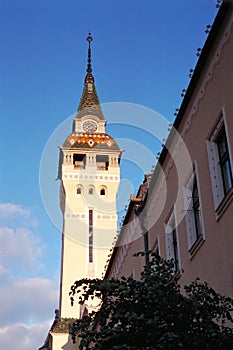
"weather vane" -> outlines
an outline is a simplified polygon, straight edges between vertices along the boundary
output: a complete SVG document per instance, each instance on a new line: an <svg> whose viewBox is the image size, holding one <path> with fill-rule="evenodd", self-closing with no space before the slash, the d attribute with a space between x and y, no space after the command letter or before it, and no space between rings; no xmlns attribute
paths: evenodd
<svg viewBox="0 0 233 350"><path fill-rule="evenodd" d="M91 37L91 33L89 30L88 35L88 36L86 40L89 42L89 47L90 45L90 44L93 40L92 35Z"/></svg>

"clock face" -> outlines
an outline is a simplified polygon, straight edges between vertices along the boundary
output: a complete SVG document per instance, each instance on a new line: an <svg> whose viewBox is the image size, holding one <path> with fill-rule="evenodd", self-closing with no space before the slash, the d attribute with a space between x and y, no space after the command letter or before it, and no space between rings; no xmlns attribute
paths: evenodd
<svg viewBox="0 0 233 350"><path fill-rule="evenodd" d="M97 129L97 123L91 120L87 120L89 121L85 121L83 124L83 130L87 132L95 132Z"/></svg>

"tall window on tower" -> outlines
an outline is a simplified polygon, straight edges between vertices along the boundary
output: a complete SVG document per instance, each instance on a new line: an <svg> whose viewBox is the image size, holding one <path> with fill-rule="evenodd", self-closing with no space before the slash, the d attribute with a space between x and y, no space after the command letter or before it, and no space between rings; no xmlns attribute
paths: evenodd
<svg viewBox="0 0 233 350"><path fill-rule="evenodd" d="M93 262L93 210L89 210L89 261L90 263Z"/></svg>

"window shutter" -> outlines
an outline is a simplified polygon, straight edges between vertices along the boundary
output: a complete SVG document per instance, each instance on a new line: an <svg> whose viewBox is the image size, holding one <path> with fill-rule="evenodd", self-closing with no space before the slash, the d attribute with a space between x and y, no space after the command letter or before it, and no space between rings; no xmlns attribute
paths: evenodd
<svg viewBox="0 0 233 350"><path fill-rule="evenodd" d="M194 216L192 205L192 190L193 189L184 187L184 203L185 217L186 221L187 233L188 249L190 249L194 243L196 239L195 225L195 221Z"/></svg>
<svg viewBox="0 0 233 350"><path fill-rule="evenodd" d="M209 161L209 165L211 181L213 197L215 209L216 210L222 200L224 196L222 179L220 166L219 165L219 158L218 153L217 144L208 140L206 142Z"/></svg>
<svg viewBox="0 0 233 350"><path fill-rule="evenodd" d="M170 260L174 258L173 240L172 231L172 227L171 229L170 225L165 225L165 238L166 250L166 254L167 260Z"/></svg>
<svg viewBox="0 0 233 350"><path fill-rule="evenodd" d="M201 209L201 208L200 206L199 215L200 227L200 231L201 235L205 236L204 235L203 222L203 221Z"/></svg>

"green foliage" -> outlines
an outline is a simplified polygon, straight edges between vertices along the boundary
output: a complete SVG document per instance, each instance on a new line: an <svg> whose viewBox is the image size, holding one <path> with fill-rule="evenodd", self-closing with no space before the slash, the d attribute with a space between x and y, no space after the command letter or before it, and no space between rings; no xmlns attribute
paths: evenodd
<svg viewBox="0 0 233 350"><path fill-rule="evenodd" d="M231 312L233 308L233 302L231 298L222 296L217 293L205 283L201 283L198 279L185 288L186 294L182 294L178 283L180 276L174 273L174 267L173 262L162 259L158 254L150 252L150 264L145 267L140 280L136 280L131 277L123 277L119 280L113 279L109 280L85 279L78 281L71 287L71 299L73 303L75 294L79 293L79 304L85 304L89 298L99 298L101 302L101 309L73 323L70 330L74 343L76 338L80 338L80 349L111 350L150 350L155 349L172 350L177 349L200 350L233 350L233 336ZM141 255L146 253L137 253Z"/></svg>
<svg viewBox="0 0 233 350"><path fill-rule="evenodd" d="M59 320L55 321L52 327L52 332L59 333L65 333L69 332L69 330L70 324L76 322L77 318L60 318Z"/></svg>

